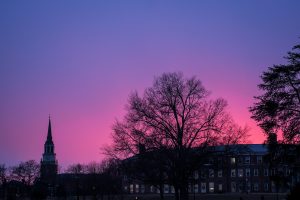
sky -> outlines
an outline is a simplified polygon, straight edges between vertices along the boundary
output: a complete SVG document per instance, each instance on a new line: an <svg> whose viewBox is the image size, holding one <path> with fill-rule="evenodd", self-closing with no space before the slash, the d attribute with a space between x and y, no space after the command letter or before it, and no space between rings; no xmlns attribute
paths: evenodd
<svg viewBox="0 0 300 200"><path fill-rule="evenodd" d="M122 119L126 112L125 107L130 93L137 90L141 95L144 89L151 86L154 78L165 72L182 72L185 77L196 76L211 93L211 98L223 97L228 103L228 110L236 122L242 126L249 126L251 135L249 139L252 143L262 143L265 139L264 135L251 118L248 109L254 102L253 96L260 94L257 88L262 72L272 65L286 63L284 56L294 45L299 44L300 28L300 1L267 0L219 1L212 0L202 1L158 1L154 0L118 1L11 1L0 1L0 162L10 166L29 159L40 161L47 132L48 118L51 114L53 139L59 164L65 167L73 163L85 163L102 160L101 147L110 143L111 128L116 119Z"/></svg>

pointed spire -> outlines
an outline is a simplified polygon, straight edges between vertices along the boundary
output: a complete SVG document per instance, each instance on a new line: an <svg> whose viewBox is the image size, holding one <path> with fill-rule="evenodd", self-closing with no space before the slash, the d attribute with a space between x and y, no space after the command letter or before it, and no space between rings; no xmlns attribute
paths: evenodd
<svg viewBox="0 0 300 200"><path fill-rule="evenodd" d="M52 141L52 136L51 125L51 121L50 116L49 114L49 119L48 128L47 141Z"/></svg>

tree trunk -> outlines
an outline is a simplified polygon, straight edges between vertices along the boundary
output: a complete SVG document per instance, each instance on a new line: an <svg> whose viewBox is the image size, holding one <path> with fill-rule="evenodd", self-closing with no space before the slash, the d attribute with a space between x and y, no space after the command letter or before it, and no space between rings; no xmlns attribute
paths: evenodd
<svg viewBox="0 0 300 200"><path fill-rule="evenodd" d="M163 200L164 198L164 185L163 184L159 184L160 195L160 199Z"/></svg>
<svg viewBox="0 0 300 200"><path fill-rule="evenodd" d="M175 200L180 200L179 191L177 186L174 186L175 194Z"/></svg>
<svg viewBox="0 0 300 200"><path fill-rule="evenodd" d="M188 189L187 188L187 184L182 184L180 187L180 200L188 200L189 198Z"/></svg>

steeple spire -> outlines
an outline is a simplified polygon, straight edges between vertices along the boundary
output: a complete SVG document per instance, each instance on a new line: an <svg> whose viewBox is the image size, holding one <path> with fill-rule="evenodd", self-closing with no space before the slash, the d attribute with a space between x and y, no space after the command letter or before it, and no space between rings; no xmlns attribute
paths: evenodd
<svg viewBox="0 0 300 200"><path fill-rule="evenodd" d="M51 123L50 114L49 116L48 130L47 139L47 141L52 142L52 136Z"/></svg>

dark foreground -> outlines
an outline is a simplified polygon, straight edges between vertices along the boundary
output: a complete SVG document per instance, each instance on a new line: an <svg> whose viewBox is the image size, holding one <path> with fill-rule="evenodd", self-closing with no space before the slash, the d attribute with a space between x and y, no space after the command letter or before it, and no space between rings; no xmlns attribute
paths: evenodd
<svg viewBox="0 0 300 200"><path fill-rule="evenodd" d="M235 194L205 194L190 195L190 196L189 200L284 200L286 199L286 195L285 193L281 193L277 195L275 194L264 193L250 194L243 194L237 193ZM98 197L76 197L76 196L64 198L47 198L47 200L160 200L159 195L155 195L151 194L152 195L124 195L120 196L118 195L106 196L102 198ZM165 195L164 200L173 200L175 199L173 195ZM16 198L16 200L30 200L29 198L23 199L25 198ZM5 200L1 198L0 198L0 200Z"/></svg>

